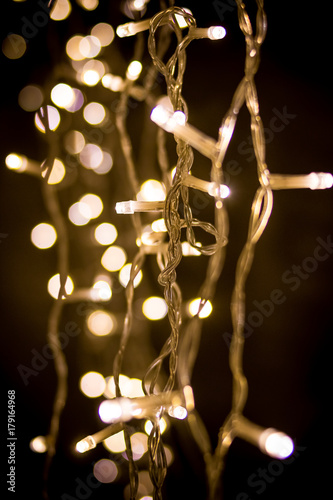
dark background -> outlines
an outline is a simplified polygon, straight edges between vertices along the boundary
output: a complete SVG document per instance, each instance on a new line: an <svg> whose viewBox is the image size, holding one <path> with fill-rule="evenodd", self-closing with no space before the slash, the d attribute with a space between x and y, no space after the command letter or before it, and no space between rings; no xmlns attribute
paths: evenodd
<svg viewBox="0 0 333 500"><path fill-rule="evenodd" d="M332 234L332 191L275 191L273 212L267 228L257 247L254 263L247 284L247 312L257 310L253 302L268 300L273 290L280 289L285 299L246 340L244 369L249 381L249 397L245 410L246 416L261 425L281 429L294 438L296 445L294 460L279 467L253 447L239 440L233 443L228 456L224 478L224 500L241 500L243 491L252 499L302 498L306 494L318 499L331 492L329 418L332 311L331 279L333 268L332 256L321 262L313 273L304 270L318 245L317 237L329 242ZM3 384L3 424L2 453L6 461L6 392L15 388L17 411L17 437L16 458L17 498L40 498L44 457L30 451L29 442L34 436L47 434L56 380L52 362L25 386L17 370L18 365L30 366L34 348L40 353L46 342L47 318L52 302L46 291L47 279L57 271L56 248L42 252L30 244L30 231L38 222L48 219L37 179L7 171L4 162L6 155L15 151L41 162L47 155L46 143L33 125L33 114L22 111L17 102L18 93L26 84L35 83L47 88L64 79L65 41L75 33L86 34L96 22L105 21L115 26L128 20L120 10L120 2L101 1L95 12L85 12L75 4L69 20L58 23L50 21L29 41L26 55L12 62L1 55L1 159L0 227L2 332L1 364ZM293 115L282 131L267 135L267 164L272 173L308 173L312 171L332 171L331 100L331 43L328 11L317 4L308 4L301 9L288 2L267 2L268 33L262 49L262 61L256 80L264 125L268 130L275 110ZM197 405L215 446L218 430L230 408L231 388L227 346L223 334L231 331L229 306L237 257L245 241L251 201L257 185L254 164L247 149L250 130L248 112L242 109L225 162L236 161L242 172L230 176L231 195L226 204L230 219L230 237L225 268L217 290L213 313L204 325L202 341L193 379ZM221 2L187 2L181 4L191 9L199 26L222 24L228 29L226 39L214 43L206 40L194 41L189 47L183 94L189 106L189 122L216 139L219 125L242 75L245 51L244 40L237 26L237 10L231 6L221 21ZM106 344L94 343L83 332L65 348L70 370L69 397L61 422L59 449L51 473L51 499L79 497L76 488L81 480L86 484L94 461L109 456L101 445L87 455L77 456L73 446L78 439L99 429L96 401L85 398L78 390L78 378L89 369L111 375L118 334ZM183 421L167 430L164 441L174 449L175 459L169 470L165 484L165 499L205 498L203 463ZM149 361L168 335L167 320L151 325L138 315L125 364L130 376L141 376ZM114 222L123 233L119 238L125 247L133 237L127 217L114 214L114 202L128 198L121 171L123 164L120 158L115 164L105 184L93 186L107 195L103 220ZM70 268L79 285L86 286L95 271L96 249L87 243L87 229L74 228L71 242ZM31 20L39 8L35 2L16 3L5 0L1 20L1 40L10 32L21 33L24 17ZM179 268L179 279L186 300L192 298L204 276L206 259L201 257L201 264L188 258ZM123 75L133 52L133 39L113 41L110 65L114 73ZM125 465L116 483L93 489L85 498L122 498L127 473ZM163 292L156 283L157 268L152 258L147 264L147 274L137 291L138 299ZM140 106L129 115L128 125L136 149L142 137L139 117L144 111ZM88 178L60 193L63 206L68 207L90 183ZM141 180L151 175L156 162L135 149ZM300 279L296 290L283 276L294 266L300 266L307 277ZM210 164L196 153L193 173L207 178ZM125 297L120 293L114 295L109 308L123 315ZM87 98L107 102L110 96L97 88L87 89ZM262 488L248 480L263 469L271 471ZM62 321L63 326L70 320L84 322L73 307L67 306ZM151 0L146 17L159 11L158 3ZM117 138L107 137L117 154ZM200 217L211 216L208 207L200 211ZM3 491L9 495L3 479ZM129 246L129 257L135 250Z"/></svg>

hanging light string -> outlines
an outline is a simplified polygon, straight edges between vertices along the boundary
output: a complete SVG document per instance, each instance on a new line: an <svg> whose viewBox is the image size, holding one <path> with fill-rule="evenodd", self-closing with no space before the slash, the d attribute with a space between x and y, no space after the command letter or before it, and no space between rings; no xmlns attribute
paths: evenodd
<svg viewBox="0 0 333 500"><path fill-rule="evenodd" d="M107 422L112 424L78 442L77 451L84 452L94 448L98 443L123 430L128 461L131 500L135 500L138 493L138 473L131 442L131 432L126 423L132 419L149 418L153 426L148 439L149 474L154 488L154 500L162 500L162 489L167 472L167 463L160 425L164 411L175 417L180 409L187 418L193 437L202 453L205 462L210 500L220 499L221 479L228 451L235 437L245 439L274 458L286 458L293 450L293 443L289 437L275 429L262 427L247 420L243 414L248 394L248 384L243 366L246 281L252 266L256 245L266 228L273 207L273 190L302 188L321 189L332 187L333 175L321 172L298 176L271 174L266 165L264 131L259 111L259 103L254 78L260 63L260 49L266 35L266 19L262 0L257 0L256 31L254 35L244 3L236 0L239 24L246 43L244 75L237 88L219 129L217 142L188 123L188 107L182 94L184 74L186 67L186 50L190 42L202 38L219 41L226 33L223 27L198 28L192 13L169 2L170 8L161 2L161 11L151 18L118 27L117 32L120 37L136 35L134 57L122 82L115 120L132 200L117 202L117 213L130 213L136 237L141 245L133 259L128 284L125 291L127 308L117 353L114 359L113 370L116 397L108 402L114 412ZM229 228L224 199L230 190L224 183L223 164L236 124L239 111L244 104L247 108L251 118L251 132L256 161L259 186L253 199L246 242L238 259L231 302L232 336L229 357L229 363L232 376L232 398L231 409L219 431L217 445L214 452L205 425L195 406L195 389L192 385L192 376L200 347L202 328L201 312L208 301L213 299L224 265ZM65 289L68 273L68 240L65 221L61 212L56 189L48 183L58 149L57 136L50 129L47 105L38 112L39 121L43 124L50 153L39 171L35 161L9 154L7 167L44 177L42 188L45 203L58 235L58 265L60 277L59 293L50 312L48 324L48 340L54 354L57 384L49 433L46 440L48 446L44 475L46 482L55 452L61 415L67 398L67 363L60 344L59 327L63 307L70 300L103 300L93 298L89 289L82 289L68 297ZM159 269L158 282L163 288L168 311L170 333L159 353L147 368L142 384L145 397L129 398L123 396L120 385L123 362L133 322L134 283L149 254L155 255ZM158 126L156 137L157 160L166 189L166 201L143 201L139 199L140 179L126 122L130 97L143 101L152 109L151 118ZM182 325L183 297L176 276L183 257L182 230L186 235L186 245L208 259L205 277L199 289L200 303L195 316ZM203 191L211 196L215 205L212 224L193 217L189 194L191 189ZM166 230L151 241L144 236L141 212L162 211ZM210 181L196 178L191 174L194 156L192 147L211 160ZM142 86L134 84L142 68L144 41L143 31L148 31L148 49L152 63ZM174 134L177 157L176 172L172 182L166 142L166 132ZM152 91L159 72L165 79L167 96L157 100ZM202 246L196 240L197 227L206 232L215 241ZM175 52L164 62L171 40L176 37ZM48 498L47 487L43 495ZM164 376L163 387L159 387Z"/></svg>
<svg viewBox="0 0 333 500"><path fill-rule="evenodd" d="M49 150L47 159L41 164L41 176L45 178L41 180L43 199L51 220L56 230L58 236L57 257L60 280L59 293L51 308L48 321L48 331L47 336L48 342L52 350L54 358L54 365L57 377L57 388L54 396L53 407L49 430L46 440L47 446L46 457L44 467L44 484L43 495L46 500L49 498L48 491L48 482L51 465L56 452L56 446L59 433L60 418L66 403L68 390L67 384L68 370L68 366L65 355L62 350L59 335L59 326L65 301L63 300L67 295L65 286L69 272L69 245L66 224L62 214L56 190L56 188L48 183L56 155L57 147L58 149L56 136L50 129L48 110L47 106L42 106L38 113L45 130L46 141L48 142Z"/></svg>

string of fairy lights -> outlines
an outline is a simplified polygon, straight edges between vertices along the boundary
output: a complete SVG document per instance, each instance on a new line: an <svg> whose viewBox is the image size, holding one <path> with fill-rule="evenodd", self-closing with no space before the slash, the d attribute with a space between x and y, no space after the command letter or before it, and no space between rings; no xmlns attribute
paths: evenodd
<svg viewBox="0 0 333 500"><path fill-rule="evenodd" d="M47 158L41 162L18 153L9 153L5 162L9 169L38 177L49 221L37 224L31 231L31 241L39 250L57 246L57 273L48 281L47 290L54 300L49 316L47 337L54 354L54 362L58 380L48 435L35 437L31 442L32 451L46 453L44 476L45 484L44 497L49 498L48 479L61 429L60 420L67 399L69 362L64 355L59 334L63 310L67 303L91 302L95 305L86 318L87 330L96 337L108 337L116 332L120 338L111 373L106 377L97 371L84 373L79 382L81 391L89 398L103 398L98 409L100 420L108 426L79 440L76 446L77 453L85 453L101 443L113 453L123 453L127 460L129 481L124 498L161 500L172 452L163 442L162 435L171 418L185 421L204 458L209 495L212 500L220 498L220 485L228 450L236 437L247 440L269 456L282 459L293 453L293 440L278 429L260 427L243 416L249 389L243 366L246 280L250 272L257 244L267 225L273 208L273 191L281 189L323 189L332 187L333 176L323 172L298 175L271 174L266 163L264 131L255 82L260 60L260 49L266 34L267 25L263 1L257 0L256 28L254 33L244 2L236 0L239 24L246 43L244 75L236 89L215 140L190 124L191 112L182 94L186 62L186 49L193 40L205 38L218 43L227 33L223 26L198 27L193 13L187 9L161 2L160 9L150 19L144 19L147 0L127 0L124 10L133 20L115 28L106 22L95 24L87 35L74 34L65 44L67 71L45 89L33 84L25 86L19 94L19 105L28 112L34 112L34 124L45 140L48 148ZM224 264L228 240L229 226L225 200L231 191L224 181L223 164L237 121L238 114L243 105L247 108L251 121L251 131L257 167L258 188L253 198L246 242L239 256L230 307L233 329L229 358L232 381L232 405L219 430L217 447L213 450L204 422L196 408L192 376L199 351L204 318L210 314ZM136 327L133 317L134 297L144 275L146 262L155 259L159 272L155 278L164 295L146 297L142 305L142 314L150 321L167 320L169 334L155 358L148 361L143 377L127 376L124 369L128 344ZM133 151L133 139L128 129L128 115L136 112L136 106L129 105L133 100L149 109L151 121L156 124L156 155L160 178L141 178ZM71 230L88 227L98 255L94 276L77 287L70 268ZM186 301L176 277L179 267L186 256L207 256L206 271L195 299L188 303L188 315L184 315ZM133 37L133 56L122 76L111 73L110 48L115 37L121 42L122 38ZM199 190L209 195L214 212L213 222L198 220L192 213L190 190ZM130 236L129 249L118 244L123 228L107 218L97 223L107 203L112 203L117 214L130 217L131 227L125 229ZM94 464L94 476L103 483L117 482L117 465L110 459L102 459ZM212 163L206 181L191 174L195 159L193 148ZM92 192L82 192L65 211L62 195L70 191L78 193L81 185L101 186L106 198ZM127 310L121 320L112 309L112 298L116 283L122 285ZM51 20L60 21L72 14L69 0L51 2ZM114 191L105 193L104 182L118 167L125 185L116 185ZM171 164L166 143L167 134L173 135L177 159L175 165ZM196 237L198 227L213 239L213 243L203 245ZM80 0L79 4L86 10L95 9L99 1ZM144 454L148 455L148 478L138 464ZM165 95L156 95L157 77L164 79ZM118 141L122 162L113 157L111 145ZM96 101L88 99L86 90L95 91ZM148 53L150 57L148 68L143 67ZM137 421L139 430L132 433ZM175 45L174 52L165 59Z"/></svg>

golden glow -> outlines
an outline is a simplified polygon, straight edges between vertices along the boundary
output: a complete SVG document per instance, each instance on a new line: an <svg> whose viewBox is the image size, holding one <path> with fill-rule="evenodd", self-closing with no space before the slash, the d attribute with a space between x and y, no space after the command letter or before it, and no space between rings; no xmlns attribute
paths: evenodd
<svg viewBox="0 0 333 500"><path fill-rule="evenodd" d="M132 447L133 457L134 460L138 460L147 452L148 448L148 435L142 432L137 432L133 434L132 434L130 438Z"/></svg>
<svg viewBox="0 0 333 500"><path fill-rule="evenodd" d="M134 60L132 60L127 69L126 75L127 79L134 81L140 76L142 69L142 65L140 61Z"/></svg>
<svg viewBox="0 0 333 500"><path fill-rule="evenodd" d="M90 210L90 214L89 218L91 219L99 217L103 210L103 203L100 197L99 196L94 194L88 193L80 198L79 202L84 204L88 206Z"/></svg>
<svg viewBox="0 0 333 500"><path fill-rule="evenodd" d="M112 460L106 459L102 459L94 464L93 469L93 473L96 479L101 483L110 483L114 481L117 477L118 473L118 469L116 464Z"/></svg>
<svg viewBox="0 0 333 500"><path fill-rule="evenodd" d="M25 39L20 35L12 33L5 38L2 43L2 51L5 56L9 59L15 60L21 58L24 54L26 52L27 46Z"/></svg>
<svg viewBox="0 0 333 500"><path fill-rule="evenodd" d="M139 192L137 195L137 201L164 201L166 196L165 189L161 182L153 179L149 179L142 184Z"/></svg>
<svg viewBox="0 0 333 500"><path fill-rule="evenodd" d="M44 453L47 451L47 447L46 440L45 436L37 436L30 441L29 445L31 450L37 453Z"/></svg>
<svg viewBox="0 0 333 500"><path fill-rule="evenodd" d="M99 75L97 71L93 69L89 69L85 71L84 71L82 75L82 82L89 86L93 86L97 84L100 79Z"/></svg>
<svg viewBox="0 0 333 500"><path fill-rule="evenodd" d="M103 157L102 161L97 168L94 168L94 172L99 175L103 175L109 172L111 169L113 165L113 161L112 157L109 152L103 150L102 153L103 153Z"/></svg>
<svg viewBox="0 0 333 500"><path fill-rule="evenodd" d="M77 154L81 152L85 145L85 139L82 133L76 130L71 130L65 135L64 140L64 145L67 152L71 154Z"/></svg>
<svg viewBox="0 0 333 500"><path fill-rule="evenodd" d="M101 46L105 47L112 43L113 40L115 35L113 27L109 24L101 22L101 23L96 24L91 30L91 35L98 38L100 42Z"/></svg>
<svg viewBox="0 0 333 500"><path fill-rule="evenodd" d="M98 300L100 300L107 301L111 299L112 295L112 291L110 285L107 281L103 280L100 280L95 282L92 289L98 292L97 296Z"/></svg>
<svg viewBox="0 0 333 500"><path fill-rule="evenodd" d="M103 152L101 148L96 144L89 143L84 146L79 155L80 161L85 168L94 170L98 168L102 164L103 160Z"/></svg>
<svg viewBox="0 0 333 500"><path fill-rule="evenodd" d="M123 79L119 76L113 75L109 73L106 73L102 78L102 85L106 88L110 89L111 91L118 92L122 90L123 90L125 83Z"/></svg>
<svg viewBox="0 0 333 500"><path fill-rule="evenodd" d="M102 310L96 310L90 314L87 318L87 325L91 333L96 336L105 336L110 334L114 329L115 323L112 315L106 311Z"/></svg>
<svg viewBox="0 0 333 500"><path fill-rule="evenodd" d="M167 423L163 416L159 421L160 430L161 434L163 434L167 428ZM148 419L145 423L144 428L147 435L150 435L151 431L152 431L153 425L151 421L149 420Z"/></svg>
<svg viewBox="0 0 333 500"><path fill-rule="evenodd" d="M143 302L142 309L143 313L148 319L153 320L158 320L163 318L167 315L168 310L166 302L163 298L159 297L149 297Z"/></svg>
<svg viewBox="0 0 333 500"><path fill-rule="evenodd" d="M57 0L54 5L53 9L50 13L50 18L55 21L61 21L66 19L70 14L72 9L71 7L71 3L67 0Z"/></svg>
<svg viewBox="0 0 333 500"><path fill-rule="evenodd" d="M199 309L201 300L200 298L196 298L191 301L188 305L188 310L190 315L193 316L197 314ZM200 319L201 318L205 318L209 316L211 314L212 310L212 305L211 303L208 299L199 314Z"/></svg>
<svg viewBox="0 0 333 500"><path fill-rule="evenodd" d="M74 98L72 103L71 104L64 107L67 111L73 113L79 110L83 106L84 102L84 98L83 94L80 89L74 88L73 87L73 92Z"/></svg>
<svg viewBox="0 0 333 500"><path fill-rule="evenodd" d="M77 0L78 4L86 10L89 11L95 10L98 6L99 4L99 0Z"/></svg>
<svg viewBox="0 0 333 500"><path fill-rule="evenodd" d="M49 279L47 287L48 292L53 298L58 299L60 288L60 274L58 273ZM65 285L65 290L67 295L73 294L72 293L74 289L74 285L72 280L70 276L68 276Z"/></svg>
<svg viewBox="0 0 333 500"><path fill-rule="evenodd" d="M119 374L119 383L121 394L126 397L137 397L134 395L138 393L137 388L137 382L133 386L131 379L127 376L123 374ZM111 399L116 397L116 392L114 380L113 376L106 378L107 383L106 388L104 392L104 396ZM136 393L133 388L133 387L135 387ZM133 379L136 380L138 379Z"/></svg>
<svg viewBox="0 0 333 500"><path fill-rule="evenodd" d="M55 242L57 238L57 234L55 228L51 224L45 223L40 223L33 228L31 232L31 240L34 245L38 248L42 249L46 249L52 247Z"/></svg>
<svg viewBox="0 0 333 500"><path fill-rule="evenodd" d="M83 111L83 115L86 122L92 125L94 125L101 124L104 120L106 116L106 111L105 107L101 104L96 102L91 102L84 107Z"/></svg>
<svg viewBox="0 0 333 500"><path fill-rule="evenodd" d="M27 166L27 159L25 156L14 154L16 153L12 153L8 155L7 156L5 160L6 166L11 170L15 170L19 172L21 172L25 170Z"/></svg>
<svg viewBox="0 0 333 500"><path fill-rule="evenodd" d="M167 232L167 228L166 227L164 218L160 218L152 222L151 227L154 232Z"/></svg>
<svg viewBox="0 0 333 500"><path fill-rule="evenodd" d="M60 123L60 115L58 110L54 107L50 105L47 105L48 124L51 131L55 131L58 127ZM41 121L37 113L35 115L35 125L37 129L44 133L45 133L45 129L44 125Z"/></svg>
<svg viewBox="0 0 333 500"><path fill-rule="evenodd" d="M90 398L96 398L102 395L105 389L106 383L103 375L98 372L90 371L82 376L79 383L80 389L84 395Z"/></svg>
<svg viewBox="0 0 333 500"><path fill-rule="evenodd" d="M38 110L41 106L44 98L43 93L41 88L35 85L26 85L20 92L18 96L18 102L21 108L27 111L34 111Z"/></svg>
<svg viewBox="0 0 333 500"><path fill-rule="evenodd" d="M111 245L117 239L118 233L116 228L113 224L109 223L100 223L96 228L94 234L96 240L99 244L104 245Z"/></svg>
<svg viewBox="0 0 333 500"><path fill-rule="evenodd" d="M80 41L79 45L79 49L84 58L92 58L96 57L99 53L101 49L101 44L99 40L96 36L88 36L90 35L86 36Z"/></svg>
<svg viewBox="0 0 333 500"><path fill-rule="evenodd" d="M130 279L130 276L132 264L128 263L121 268L119 274L119 281L125 289ZM142 271L140 270L137 274L135 278L133 284L135 289L138 285L139 285L142 279Z"/></svg>
<svg viewBox="0 0 333 500"><path fill-rule="evenodd" d="M81 41L84 37L81 35L75 35L69 39L66 45L66 52L69 58L75 61L80 61L84 59L85 58L83 54L81 53L80 48L80 43Z"/></svg>
<svg viewBox="0 0 333 500"><path fill-rule="evenodd" d="M125 439L124 435L124 431L120 431L103 441L103 444L105 448L113 453L121 453L125 451L126 449Z"/></svg>
<svg viewBox="0 0 333 500"><path fill-rule="evenodd" d="M104 64L98 60L92 59L87 61L84 65L79 73L79 79L84 83L89 86L93 86L97 84L104 75L106 70Z"/></svg>
<svg viewBox="0 0 333 500"><path fill-rule="evenodd" d="M101 259L101 263L104 268L109 271L117 271L123 267L127 259L127 256L123 248L115 245L107 248L103 254Z"/></svg>
<svg viewBox="0 0 333 500"><path fill-rule="evenodd" d="M53 185L60 183L63 179L66 173L65 167L63 163L60 159L56 158L54 161L51 171L51 172L48 178L48 184ZM40 174L45 178L47 174L47 170L45 170Z"/></svg>
<svg viewBox="0 0 333 500"><path fill-rule="evenodd" d="M68 217L71 222L75 225L78 226L82 226L88 224L91 218L91 212L90 208L86 203L80 202L76 202L69 207L68 213Z"/></svg>

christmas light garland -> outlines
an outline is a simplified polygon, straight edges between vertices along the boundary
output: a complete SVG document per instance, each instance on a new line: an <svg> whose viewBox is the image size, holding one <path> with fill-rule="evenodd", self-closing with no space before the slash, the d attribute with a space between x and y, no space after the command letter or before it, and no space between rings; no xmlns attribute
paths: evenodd
<svg viewBox="0 0 333 500"><path fill-rule="evenodd" d="M228 110L223 118L216 141L189 124L191 115L182 93L186 62L186 49L193 40L207 38L218 43L227 34L223 26L198 28L193 13L187 9L174 6L173 2L149 19L130 22L116 27L118 38L136 37L133 56L123 79L109 73L99 78L104 88L119 93L115 114L115 126L111 132L117 132L132 200L116 200L115 209L118 214L130 215L138 248L131 264L125 295L127 308L113 365L114 397L100 406L101 420L110 425L94 434L86 436L77 443L76 450L82 454L119 432L123 432L128 462L131 500L137 498L139 485L138 470L131 444L131 430L127 422L137 419L151 420L151 429L148 438L149 472L154 491L154 500L162 500L162 489L167 473L167 458L161 434L161 420L166 413L187 423L204 459L210 500L220 498L220 484L227 453L234 439L239 437L257 446L261 451L281 460L293 453L293 442L286 434L274 429L261 427L249 421L243 414L248 394L248 383L243 368L246 281L251 269L257 244L267 225L272 211L274 190L303 188L322 189L333 187L333 176L322 172L303 175L287 175L271 174L266 163L264 129L260 114L258 97L254 78L259 68L261 46L265 39L267 24L263 1L257 0L256 29L254 34L244 3L236 0L239 24L246 41L244 76L237 87ZM251 132L257 167L258 188L253 198L246 242L239 256L231 302L232 333L229 361L233 381L231 409L219 430L217 449L213 450L205 425L196 408L192 376L200 347L202 324L201 313L207 303L213 301L224 264L229 232L229 223L224 200L229 196L229 187L224 183L223 164L236 124L239 111L245 105L251 118ZM105 281L103 287L79 288L70 295L66 288L69 271L69 246L67 224L58 199L58 187L50 182L56 161L61 155L57 133L52 124L53 107L43 105L35 116L49 146L48 157L42 164L13 153L6 157L7 168L40 177L44 202L57 235L59 286L49 318L48 341L53 351L58 381L49 433L46 437L45 489L44 496L48 498L47 481L58 438L61 413L66 403L68 367L59 338L59 324L65 304L86 300L98 302L109 301L112 292ZM155 256L160 271L156 279L163 288L169 324L169 334L156 358L148 365L142 381L142 396L130 398L122 393L121 380L127 345L133 329L133 305L135 282L151 255ZM156 153L166 199L140 199L140 177L133 154L131 137L127 129L128 104L130 97L144 103L151 109L151 119L157 126ZM187 253L208 256L206 272L198 293L199 305L192 318L184 322L182 316L184 302L181 288L177 281L177 270ZM208 193L214 206L214 222L202 221L193 217L190 199L190 189ZM194 158L192 147L211 161L209 180L200 179L191 174ZM177 157L175 172L171 177L165 134L174 134ZM150 223L148 231L144 216L162 212L164 222L162 230L154 232ZM143 85L137 83L142 70L146 44L152 62ZM158 74L164 77L167 95L157 98L152 91ZM196 238L197 227L213 237L214 243L203 245ZM176 49L166 62L164 58L176 38ZM78 62L76 72L82 75L85 57ZM91 85L82 77L81 85ZM50 1L50 7L54 8L57 2ZM85 71L98 71L92 66ZM182 229L187 239L182 241Z"/></svg>

